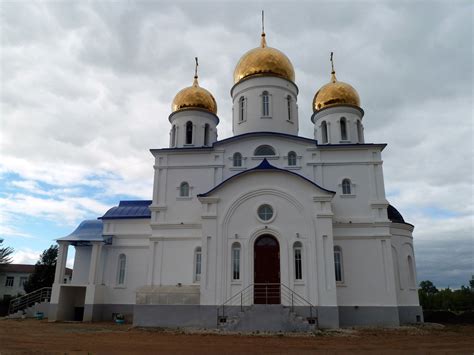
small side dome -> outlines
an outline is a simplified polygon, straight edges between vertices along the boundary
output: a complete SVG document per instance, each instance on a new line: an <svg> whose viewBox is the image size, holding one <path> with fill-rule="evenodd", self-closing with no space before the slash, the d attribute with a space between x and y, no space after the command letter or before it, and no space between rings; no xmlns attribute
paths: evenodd
<svg viewBox="0 0 474 355"><path fill-rule="evenodd" d="M331 81L319 89L316 93L313 100L313 110L318 111L324 108L340 105L347 105L360 107L360 99L356 90L349 84L337 80L335 73L334 67L332 64ZM331 54L331 63L332 61L332 53Z"/></svg>
<svg viewBox="0 0 474 355"><path fill-rule="evenodd" d="M293 82L295 81L295 72L292 63L286 55L277 49L266 46L265 33L262 33L261 46L250 50L243 55L237 64L234 73L234 82L235 84L245 78L253 76L264 75L271 75L278 76Z"/></svg>
<svg viewBox="0 0 474 355"><path fill-rule="evenodd" d="M198 80L197 69L197 57L196 60L196 70L193 85L185 88L178 92L174 98L172 104L172 112L188 109L198 108L207 110L215 114L217 113L217 104L215 99L211 93L207 90L199 86Z"/></svg>

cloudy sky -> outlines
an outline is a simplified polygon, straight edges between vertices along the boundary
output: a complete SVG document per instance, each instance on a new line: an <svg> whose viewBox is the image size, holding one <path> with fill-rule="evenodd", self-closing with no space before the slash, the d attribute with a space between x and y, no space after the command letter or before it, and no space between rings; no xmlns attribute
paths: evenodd
<svg viewBox="0 0 474 355"><path fill-rule="evenodd" d="M359 92L365 112L364 120L366 141L388 143L383 156L387 198L416 227L414 235L419 280L430 279L439 287L457 287L467 283L474 271L473 221L474 217L473 186L473 6L470 1L344 2L175 2L128 1L12 2L2 1L0 7L1 61L0 212L0 235L6 245L15 247L15 262L34 263L41 251L53 243L54 239L70 233L82 219L98 217L121 199L151 199L153 161L148 149L168 146L170 102L180 89L192 83L195 55L200 60L200 83L215 95L219 109L219 139L231 136L231 88L234 67L241 55L259 44L261 9L265 9L268 45L286 52L295 67L299 96L300 136L312 137L311 102L316 90L330 79L329 52L334 51L338 79L352 84Z"/></svg>

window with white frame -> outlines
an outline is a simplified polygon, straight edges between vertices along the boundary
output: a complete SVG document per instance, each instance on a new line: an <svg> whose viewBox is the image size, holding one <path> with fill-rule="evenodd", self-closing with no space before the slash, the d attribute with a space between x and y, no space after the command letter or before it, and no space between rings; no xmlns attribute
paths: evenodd
<svg viewBox="0 0 474 355"><path fill-rule="evenodd" d="M241 247L239 243L236 242L232 244L231 252L232 254L232 280L240 280L240 268L241 262L240 264L241 251Z"/></svg>
<svg viewBox="0 0 474 355"><path fill-rule="evenodd" d="M260 220L265 222L270 221L273 217L274 213L273 209L270 205L266 204L262 204L264 205L260 205L257 210L257 214Z"/></svg>
<svg viewBox="0 0 474 355"><path fill-rule="evenodd" d="M245 120L245 99L242 95L239 100L239 121L241 122Z"/></svg>
<svg viewBox="0 0 474 355"><path fill-rule="evenodd" d="M262 92L262 116L266 117L270 116L270 97L268 92L267 91L263 91L265 92Z"/></svg>
<svg viewBox="0 0 474 355"><path fill-rule="evenodd" d="M189 195L190 190L189 185L187 182L183 182L180 184L179 191L179 196L182 197L189 197L190 193Z"/></svg>
<svg viewBox="0 0 474 355"><path fill-rule="evenodd" d="M345 195L350 195L352 193L351 188L351 183L350 179L346 179L348 178L344 179L343 180L341 185L342 187L342 194Z"/></svg>
<svg viewBox="0 0 474 355"><path fill-rule="evenodd" d="M294 264L295 280L301 280L303 279L302 270L302 246L301 242L295 242L293 246L294 258Z"/></svg>
<svg viewBox="0 0 474 355"><path fill-rule="evenodd" d="M171 135L171 147L175 147L176 143L176 126L174 125L172 126Z"/></svg>
<svg viewBox="0 0 474 355"><path fill-rule="evenodd" d="M290 95L288 95L287 98L287 118L290 122L292 119L292 99Z"/></svg>
<svg viewBox="0 0 474 355"><path fill-rule="evenodd" d="M10 276L7 276L6 279L5 286L8 287L13 287L14 283L14 277Z"/></svg>
<svg viewBox="0 0 474 355"><path fill-rule="evenodd" d="M340 126L341 136L341 140L345 141L346 140L348 139L347 130L347 121L345 117L342 117L340 120Z"/></svg>
<svg viewBox="0 0 474 355"><path fill-rule="evenodd" d="M409 275L409 284L411 288L416 287L415 280L415 275L413 261L411 256L409 255L407 258L408 267Z"/></svg>
<svg viewBox="0 0 474 355"><path fill-rule="evenodd" d="M118 259L117 278L117 285L123 285L125 284L126 266L126 255L124 254L120 254Z"/></svg>
<svg viewBox="0 0 474 355"><path fill-rule="evenodd" d="M275 151L274 148L268 145L261 145L255 149L254 155L257 156L270 156L275 155Z"/></svg>
<svg viewBox="0 0 474 355"><path fill-rule="evenodd" d="M233 154L233 166L236 167L241 167L242 165L242 157L241 153L237 152Z"/></svg>
<svg viewBox="0 0 474 355"><path fill-rule="evenodd" d="M201 247L197 247L195 250L194 257L194 282L200 282L201 278L202 255L202 252Z"/></svg>
<svg viewBox="0 0 474 355"><path fill-rule="evenodd" d="M205 124L204 129L204 145L207 146L209 145L210 130L210 126L209 124Z"/></svg>
<svg viewBox="0 0 474 355"><path fill-rule="evenodd" d="M363 142L363 138L362 127L360 120L357 120L357 128L358 138L358 142L361 143Z"/></svg>
<svg viewBox="0 0 474 355"><path fill-rule="evenodd" d="M339 246L335 246L334 249L334 254L335 274L335 279L337 283L343 283L343 267L342 250Z"/></svg>
<svg viewBox="0 0 474 355"><path fill-rule="evenodd" d="M20 277L20 281L19 286L22 287L24 286L28 279L28 277Z"/></svg>
<svg viewBox="0 0 474 355"><path fill-rule="evenodd" d="M323 121L321 124L322 142L323 143L328 143L328 130L326 121Z"/></svg>
<svg viewBox="0 0 474 355"><path fill-rule="evenodd" d="M186 141L185 139L186 144L192 144L193 138L193 123L190 121L189 120L186 124Z"/></svg>
<svg viewBox="0 0 474 355"><path fill-rule="evenodd" d="M295 152L294 151L290 151L288 154L288 166L296 166L297 164L297 156Z"/></svg>

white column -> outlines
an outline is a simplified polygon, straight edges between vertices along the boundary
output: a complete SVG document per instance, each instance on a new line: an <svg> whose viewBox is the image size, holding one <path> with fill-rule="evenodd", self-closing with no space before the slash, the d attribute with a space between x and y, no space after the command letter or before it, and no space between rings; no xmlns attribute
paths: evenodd
<svg viewBox="0 0 474 355"><path fill-rule="evenodd" d="M155 264L156 244L159 243L153 240L150 240L149 248L148 261L148 277L147 284L151 286L155 285L154 284L154 276Z"/></svg>
<svg viewBox="0 0 474 355"><path fill-rule="evenodd" d="M55 273L54 283L58 284L63 283L65 272L66 263L69 244L69 242L60 241L59 243L58 241L59 246L58 250L58 254Z"/></svg>
<svg viewBox="0 0 474 355"><path fill-rule="evenodd" d="M101 250L102 246L102 242L92 242L92 252L90 264L89 273L88 284L92 285L96 283L98 271L100 255Z"/></svg>

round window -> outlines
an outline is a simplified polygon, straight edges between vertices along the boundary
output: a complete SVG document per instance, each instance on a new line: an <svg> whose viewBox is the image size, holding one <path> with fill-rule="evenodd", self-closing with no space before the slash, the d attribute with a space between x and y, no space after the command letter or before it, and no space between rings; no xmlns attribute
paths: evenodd
<svg viewBox="0 0 474 355"><path fill-rule="evenodd" d="M269 221L273 216L273 209L270 205L266 204L262 204L258 209L257 214L258 212L258 217L263 221Z"/></svg>

